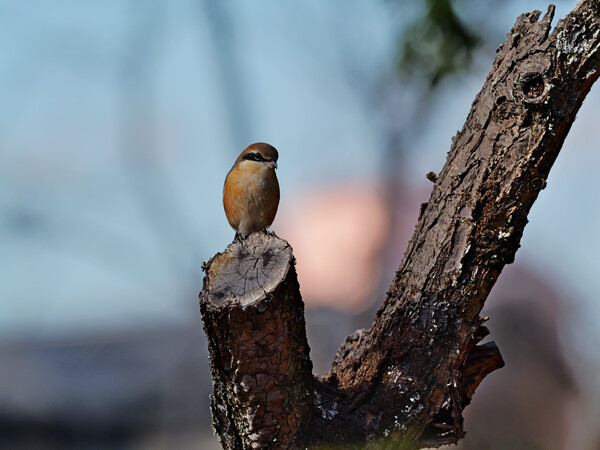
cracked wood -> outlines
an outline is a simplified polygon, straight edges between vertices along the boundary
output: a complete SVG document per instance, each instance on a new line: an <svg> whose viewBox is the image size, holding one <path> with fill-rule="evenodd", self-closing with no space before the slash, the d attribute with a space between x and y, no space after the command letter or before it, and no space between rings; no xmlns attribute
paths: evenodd
<svg viewBox="0 0 600 450"><path fill-rule="evenodd" d="M478 314L503 267L514 260L532 204L546 184L546 179L582 103L600 73L600 1L582 0L552 31L553 5L541 20L539 11L520 16L503 44L482 89L476 97L463 128L455 136L442 172L428 176L435 183L429 202L424 204L407 252L370 329L354 332L342 345L327 377L312 377L304 326L303 308L289 244L264 232L250 236L246 244L234 243L208 263L200 304L209 346L214 392L212 404L213 422L224 448L295 447L337 444L345 448L378 440L379 448L416 448L457 442L464 435L462 411L485 376L504 364L495 343L479 343L489 332Z"/></svg>

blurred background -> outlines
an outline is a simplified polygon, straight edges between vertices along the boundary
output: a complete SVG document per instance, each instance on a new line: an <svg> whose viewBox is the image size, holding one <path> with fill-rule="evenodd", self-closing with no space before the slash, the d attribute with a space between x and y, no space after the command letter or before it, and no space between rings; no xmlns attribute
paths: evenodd
<svg viewBox="0 0 600 450"><path fill-rule="evenodd" d="M265 141L279 149L280 210L272 229L293 246L307 315L309 341L316 373L326 373L339 344L355 329L368 326L398 266L417 219L420 203L427 200L432 186L424 174L441 170L454 133L460 128L501 44L520 13L548 7L545 1L427 0L420 2L377 0L279 2L198 0L141 0L92 2L0 1L0 448L219 448L210 428L208 355L196 298L202 284L201 264L230 243L233 236L220 204L223 179L239 152L252 142ZM594 86L532 211L516 261L503 272L486 305L491 335L501 349L507 366L485 379L466 412L467 437L459 446L465 449L600 449L600 311L598 274L600 270L600 188L597 183L600 86ZM572 0L557 3L557 18L564 17L576 3Z"/></svg>

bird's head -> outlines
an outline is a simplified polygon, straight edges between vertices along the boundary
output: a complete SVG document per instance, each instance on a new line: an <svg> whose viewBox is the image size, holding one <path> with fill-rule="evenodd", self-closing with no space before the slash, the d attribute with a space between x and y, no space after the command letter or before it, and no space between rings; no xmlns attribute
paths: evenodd
<svg viewBox="0 0 600 450"><path fill-rule="evenodd" d="M242 165L252 165L256 167L261 167L256 165L260 165L264 167L269 167L273 169L277 169L278 151L272 146L265 143L254 143L247 147L238 157L235 164L238 166Z"/></svg>

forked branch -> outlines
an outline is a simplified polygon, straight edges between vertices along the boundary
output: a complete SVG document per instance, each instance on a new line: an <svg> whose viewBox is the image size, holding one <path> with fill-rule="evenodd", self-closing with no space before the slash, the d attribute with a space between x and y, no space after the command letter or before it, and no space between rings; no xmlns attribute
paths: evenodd
<svg viewBox="0 0 600 450"><path fill-rule="evenodd" d="M209 263L200 303L209 343L215 395L212 420L225 448L255 448L263 445L293 447L333 444L346 446L381 439L381 448L415 448L457 442L463 435L462 409L469 403L476 387L486 375L504 364L494 343L479 344L488 332L478 314L504 266L514 260L532 204L546 184L546 179L584 98L600 75L600 1L584 0L552 31L553 5L541 20L539 11L520 16L503 45L461 131L454 138L445 166L435 181L431 197L421 215L401 266L371 327L352 334L340 348L328 376L312 378L304 329L303 313L289 245L273 236L259 235L264 242L252 248L252 270L230 272L230 267L245 267L231 246ZM252 364L258 353L267 359L263 364L273 373L266 385L243 384L245 374L254 376ZM272 389L278 391L286 422L278 415L273 423L263 417L273 409ZM232 286L262 278L252 295L239 295ZM227 273L232 285L219 285L219 294L226 304L222 308L214 305L216 280ZM255 271L256 266L277 257L277 270ZM276 332L271 332L270 321L277 322Z"/></svg>

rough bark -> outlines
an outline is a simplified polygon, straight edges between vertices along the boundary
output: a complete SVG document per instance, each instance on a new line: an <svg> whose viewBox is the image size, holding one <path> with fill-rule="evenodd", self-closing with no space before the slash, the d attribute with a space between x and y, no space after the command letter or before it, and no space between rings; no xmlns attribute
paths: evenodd
<svg viewBox="0 0 600 450"><path fill-rule="evenodd" d="M214 393L211 399L211 408L214 429L218 431L222 446L227 449L254 448L277 445L286 448L298 446L298 438L303 434L300 426L306 423L314 407L314 384L305 327L304 308L300 295L291 247L286 242L265 233L255 233L246 240L234 242L222 253L216 255L205 267L206 275L200 299L201 312L208 341Z"/></svg>
<svg viewBox="0 0 600 450"><path fill-rule="evenodd" d="M439 176L427 175L435 183L429 202L425 204L401 266L370 329L354 332L340 348L328 376L307 381L307 353L302 308L290 254L286 277L264 272L271 281L286 280L282 288L295 303L288 315L302 321L297 337L304 351L292 351L288 358L301 358L288 366L303 370L301 377L290 370L290 376L306 381L302 386L316 393L302 398L290 392L283 403L299 401L301 423L285 431L298 434L286 441L298 446L300 435L304 444L358 444L375 441L383 448L415 448L457 442L463 435L462 409L469 403L476 387L488 373L504 365L495 343L478 344L489 333L478 314L503 267L513 261L533 202L546 184L547 177L586 94L600 74L600 0L584 0L551 32L553 5L539 22L540 11L521 15L500 50L481 92L477 95L463 129L455 136L445 165ZM213 277L219 276L220 270L212 261L200 298L211 355L216 397L224 406L238 403L239 382L222 374L218 361L239 354L237 341L246 325L256 333L256 340L267 346L269 355L283 351L284 344L261 328L262 320L252 314L270 314L271 320L281 320L273 303L245 315L243 321L231 320L232 315L216 309L208 316ZM221 414L213 408L215 427L224 443L236 416L225 409ZM286 247L284 242L269 236L264 245ZM269 366L283 383L281 367ZM246 448L233 442L231 448Z"/></svg>

